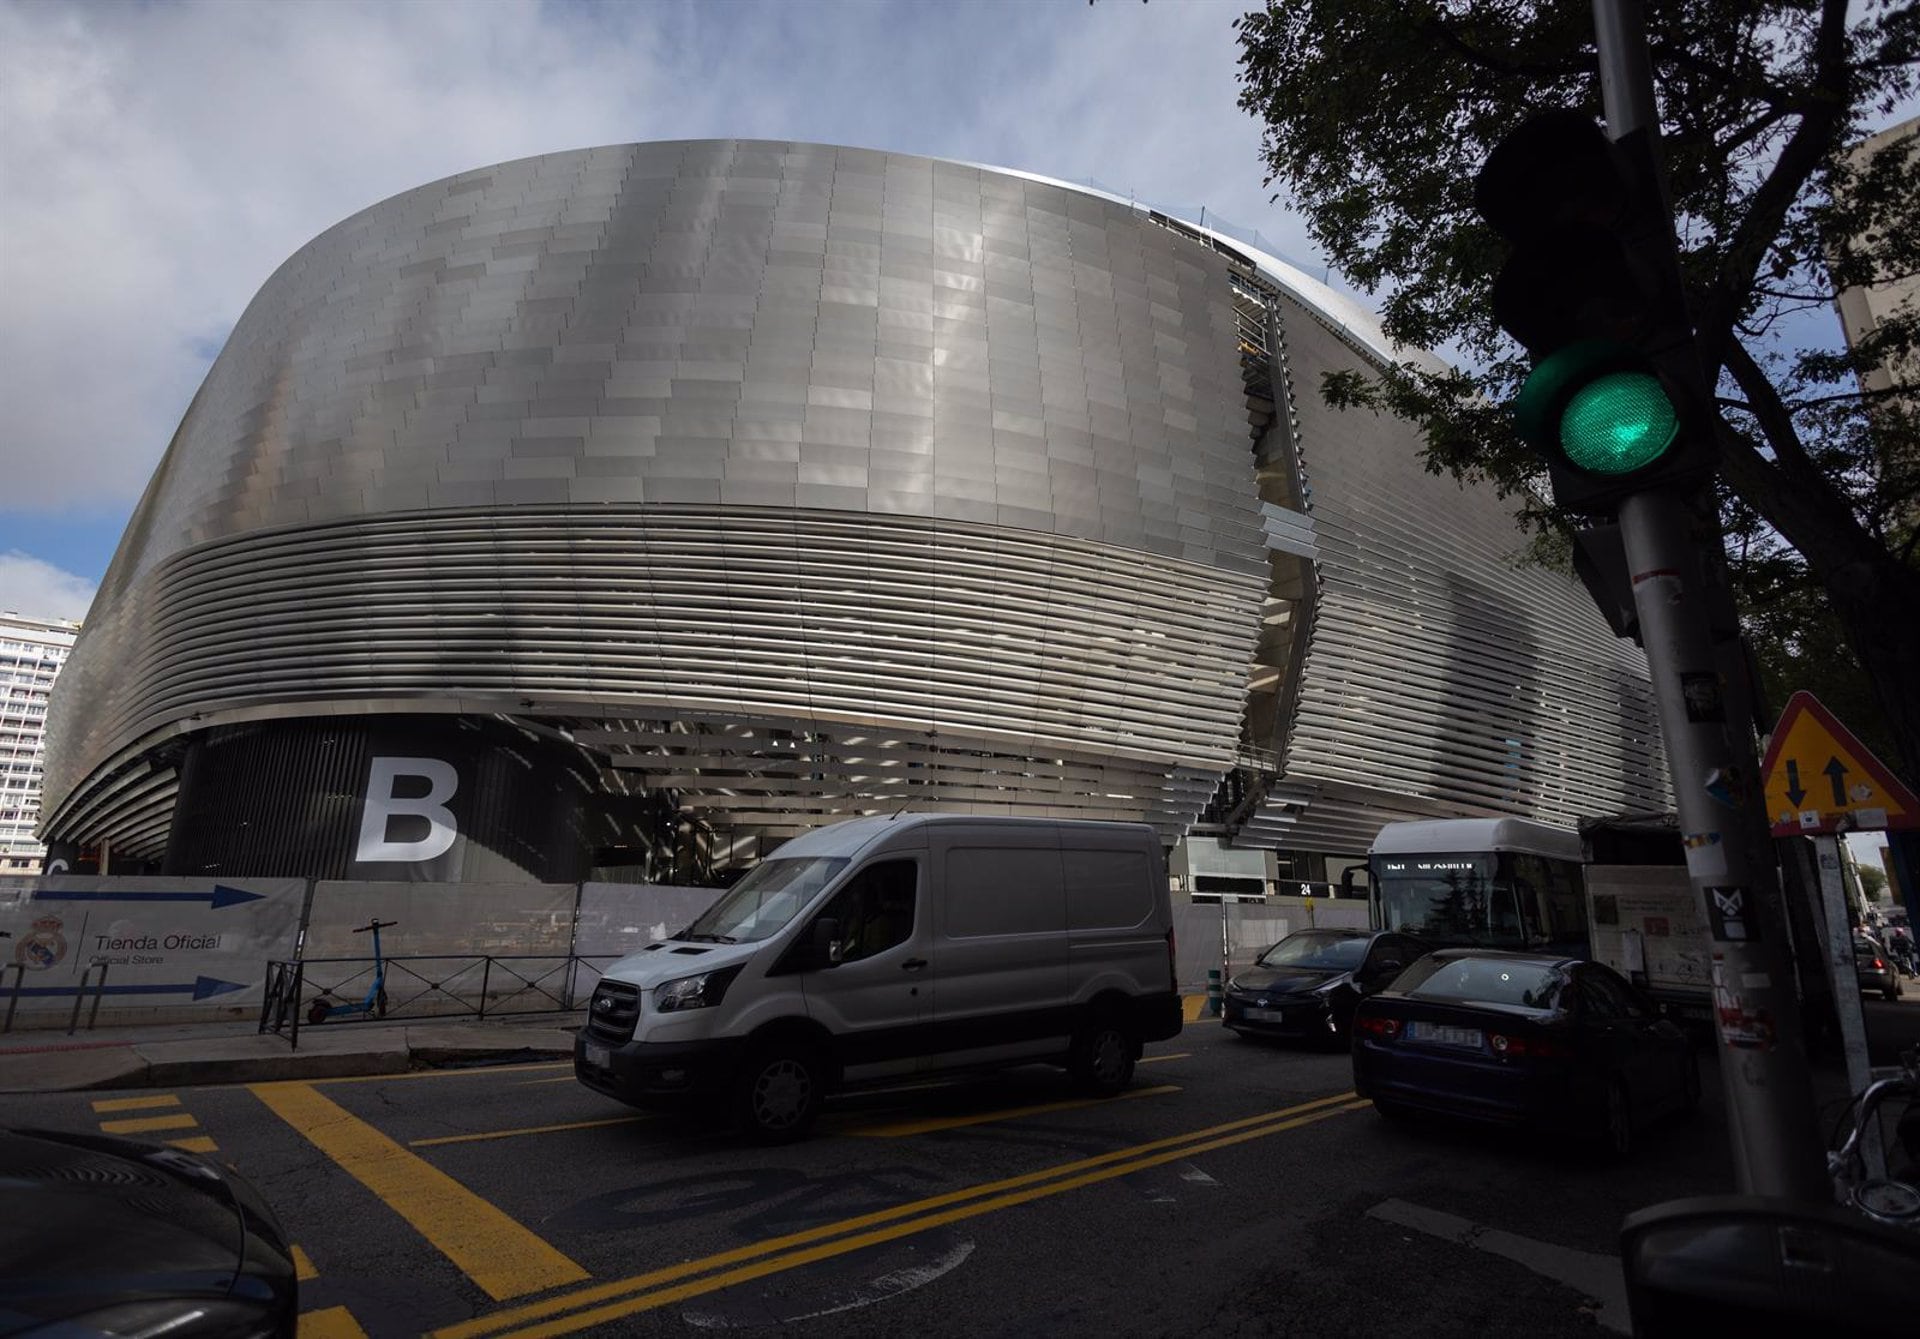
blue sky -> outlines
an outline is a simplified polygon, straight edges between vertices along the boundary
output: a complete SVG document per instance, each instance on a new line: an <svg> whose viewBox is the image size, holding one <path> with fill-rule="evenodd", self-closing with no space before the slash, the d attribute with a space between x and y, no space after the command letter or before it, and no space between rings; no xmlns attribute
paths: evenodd
<svg viewBox="0 0 1920 1339"><path fill-rule="evenodd" d="M743 136L839 143L966 159L1079 180L1257 230L1309 273L1323 272L1303 229L1263 186L1257 124L1237 108L1236 0L768 0L661 0L657 3L560 0L182 0L164 4L0 0L0 489L0 609L79 617L132 509L199 381L249 298L287 256L339 219L390 195L467 168L535 153L634 140Z"/></svg>
<svg viewBox="0 0 1920 1339"><path fill-rule="evenodd" d="M190 397L244 305L281 260L334 222L382 198L459 170L534 153L633 140L743 136L842 143L974 160L1104 184L1256 227L1284 251L1312 263L1304 235L1263 189L1257 126L1236 108L1234 3L1218 0L1126 5L1115 0L966 0L960 3L522 3L196 2L156 5L0 0L0 369L0 439L9 481L0 501L0 608L78 617Z"/></svg>

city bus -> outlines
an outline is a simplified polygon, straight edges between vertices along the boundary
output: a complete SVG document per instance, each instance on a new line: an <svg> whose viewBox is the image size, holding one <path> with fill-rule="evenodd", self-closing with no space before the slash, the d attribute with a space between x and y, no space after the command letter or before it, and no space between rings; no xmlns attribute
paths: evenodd
<svg viewBox="0 0 1920 1339"><path fill-rule="evenodd" d="M1471 945L1566 954L1604 963L1640 987L1675 1018L1706 1020L1710 1015L1711 943L1681 857L1678 836L1657 822L1602 818L1583 823L1579 832L1518 818L1401 822L1382 827L1368 854L1370 923L1376 928L1403 931L1438 946Z"/></svg>
<svg viewBox="0 0 1920 1339"><path fill-rule="evenodd" d="M1590 956L1590 925L1583 840L1577 832L1521 819L1498 818L1400 822L1382 827L1368 855L1369 897L1372 924L1377 928L1405 932L1437 945L1466 944Z"/></svg>

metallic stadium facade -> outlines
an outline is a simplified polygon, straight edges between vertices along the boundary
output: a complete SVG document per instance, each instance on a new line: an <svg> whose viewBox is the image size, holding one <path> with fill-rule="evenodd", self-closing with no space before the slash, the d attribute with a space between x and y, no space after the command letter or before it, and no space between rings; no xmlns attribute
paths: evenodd
<svg viewBox="0 0 1920 1339"><path fill-rule="evenodd" d="M1513 561L1524 540L1498 497L1424 473L1410 426L1322 404L1320 374L1396 357L1365 313L1288 266L1214 233L1092 190L971 164L790 142L701 141L594 148L482 168L399 195L343 221L294 255L264 285L217 358L131 520L53 702L42 833L60 850L105 846L119 870L369 877L569 879L656 838L660 822L699 827L725 861L832 818L903 808L1144 819L1174 840L1198 821L1244 845L1353 853L1390 817L1510 813L1561 821L1665 800L1645 669L1569 579Z"/></svg>

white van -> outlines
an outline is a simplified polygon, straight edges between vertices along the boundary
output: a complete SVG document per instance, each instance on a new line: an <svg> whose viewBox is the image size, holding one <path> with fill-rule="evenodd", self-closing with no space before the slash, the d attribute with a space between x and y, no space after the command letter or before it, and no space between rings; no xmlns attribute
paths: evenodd
<svg viewBox="0 0 1920 1339"><path fill-rule="evenodd" d="M1143 1042L1176 1036L1181 1027L1170 902L1160 843L1151 827L1133 824L902 814L849 821L815 830L780 847L684 931L613 963L597 986L575 1049L576 1077L595 1090L642 1107L699 1099L723 1104L749 1134L769 1142L800 1137L834 1088L1039 1061L1064 1064L1085 1089L1109 1095L1129 1085Z"/></svg>

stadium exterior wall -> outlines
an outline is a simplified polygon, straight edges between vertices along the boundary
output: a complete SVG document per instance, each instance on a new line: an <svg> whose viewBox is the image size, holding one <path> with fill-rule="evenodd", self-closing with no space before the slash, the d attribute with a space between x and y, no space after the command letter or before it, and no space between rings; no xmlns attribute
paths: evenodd
<svg viewBox="0 0 1920 1339"><path fill-rule="evenodd" d="M1342 704L1320 688L1366 657L1364 628L1336 612L1342 583L1322 557L1329 515L1298 485L1314 470L1313 385L1264 347L1284 330L1296 360L1385 356L1365 317L1278 262L1100 193L965 164L800 143L703 141L590 149L487 167L404 193L341 222L285 262L249 306L196 396L130 523L52 705L43 834L184 872L369 876L365 825L287 815L366 807L374 759L458 754L483 734L576 780L522 794L513 769L459 783L499 823L463 818L485 877L578 878L583 856L529 857L546 846L639 841L641 799L664 793L707 829L781 836L852 813L907 806L1144 820L1177 837L1236 765L1272 747L1322 816L1393 802L1538 813L1527 786L1470 742L1459 755L1494 784L1448 788L1433 769L1381 767L1375 738L1339 766ZM1569 666L1501 661L1485 670L1509 704L1500 722L1591 795L1637 794L1649 755L1593 742L1618 733L1617 652L1571 584L1544 576L1511 597L1580 653ZM1482 535L1450 548L1444 521L1421 523L1421 566L1479 583L1521 542L1497 498L1466 489ZM1299 617L1283 649L1296 670L1269 740L1246 734L1248 693L1281 597ZM328 837L246 844L209 835L247 804L261 823ZM1485 733L1466 705L1433 728L1432 749ZM1392 548L1407 518L1345 516L1373 547ZM1392 481L1420 474L1417 459L1376 452L1368 466ZM356 761L338 777L316 761L321 747Z"/></svg>

